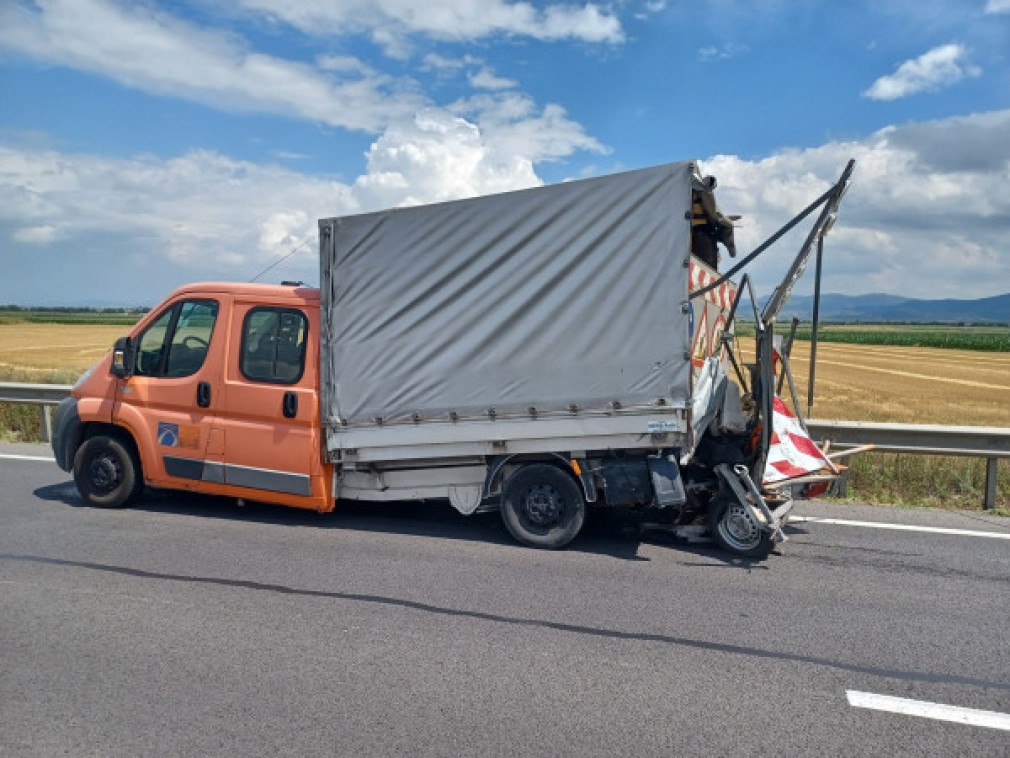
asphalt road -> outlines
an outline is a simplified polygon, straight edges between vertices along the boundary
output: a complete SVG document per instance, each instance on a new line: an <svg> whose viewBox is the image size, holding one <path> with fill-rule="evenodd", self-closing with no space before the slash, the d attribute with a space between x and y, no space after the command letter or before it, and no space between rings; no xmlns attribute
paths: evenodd
<svg viewBox="0 0 1010 758"><path fill-rule="evenodd" d="M785 554L757 564L730 559L712 547L674 542L660 534L642 536L611 518L596 518L568 551L546 553L513 545L494 513L465 518L444 507L351 505L327 515L190 495L149 493L131 510L83 508L67 476L49 462L0 458L0 755L26 755L597 755L1009 755L1010 731L849 705L850 690L1010 715L1010 540L977 535L891 530L815 522L790 525ZM803 515L1009 535L1010 518L809 503L797 509ZM0 454L46 455L45 448L4 445Z"/></svg>

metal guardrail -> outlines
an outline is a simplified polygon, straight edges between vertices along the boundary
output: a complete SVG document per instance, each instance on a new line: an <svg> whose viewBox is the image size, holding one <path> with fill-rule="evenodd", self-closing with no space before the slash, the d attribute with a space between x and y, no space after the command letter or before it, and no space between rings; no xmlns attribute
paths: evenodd
<svg viewBox="0 0 1010 758"><path fill-rule="evenodd" d="M812 437L819 440L829 440L836 451L873 444L875 451L931 455L981 457L987 460L984 508L991 509L995 507L998 462L999 458L1010 459L1010 428L949 426L807 419L806 424ZM31 404L39 405L42 437L47 441L51 438L51 409L70 393L71 385L0 383L0 402Z"/></svg>
<svg viewBox="0 0 1010 758"><path fill-rule="evenodd" d="M55 406L63 399L69 396L72 386L68 385L13 383L0 383L0 402L5 402Z"/></svg>
<svg viewBox="0 0 1010 758"><path fill-rule="evenodd" d="M999 458L1010 459L1010 428L950 426L823 420L808 419L806 423L809 432L814 439L831 441L833 449L840 451L849 448L873 444L874 451L931 455L981 457L986 459L986 478L983 507L987 509L995 509L998 463ZM844 492L845 481L843 477L841 484Z"/></svg>
<svg viewBox="0 0 1010 758"><path fill-rule="evenodd" d="M52 434L52 408L69 395L73 385L36 384L0 382L0 402L38 405L40 414L40 435L43 441L47 442L51 440Z"/></svg>

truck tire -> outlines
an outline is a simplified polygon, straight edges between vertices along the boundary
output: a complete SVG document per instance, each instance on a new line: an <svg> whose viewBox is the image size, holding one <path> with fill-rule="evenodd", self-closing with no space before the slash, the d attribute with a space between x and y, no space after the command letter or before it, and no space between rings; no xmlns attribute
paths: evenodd
<svg viewBox="0 0 1010 758"><path fill-rule="evenodd" d="M501 503L502 518L508 530L517 541L528 546L547 549L558 549L567 545L579 534L585 519L585 503L578 485L566 474L555 466L537 463L523 466L509 478L504 487Z"/></svg>
<svg viewBox="0 0 1010 758"><path fill-rule="evenodd" d="M113 436L97 435L85 441L78 449L74 459L73 473L76 486L85 502L93 506L107 508L119 508L125 506L140 493L143 487L143 478L138 460L131 447Z"/></svg>
<svg viewBox="0 0 1010 758"><path fill-rule="evenodd" d="M735 555L762 560L767 558L774 546L773 537L754 520L749 511L732 496L721 494L713 498L708 511L708 527L712 536L719 546Z"/></svg>

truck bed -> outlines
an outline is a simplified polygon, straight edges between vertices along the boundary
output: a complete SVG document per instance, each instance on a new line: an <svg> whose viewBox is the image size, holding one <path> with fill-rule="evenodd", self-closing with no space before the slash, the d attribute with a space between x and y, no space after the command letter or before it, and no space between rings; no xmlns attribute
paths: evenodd
<svg viewBox="0 0 1010 758"><path fill-rule="evenodd" d="M686 413L691 401L691 309L688 303L691 187L697 172L694 163L678 163L603 177L466 200L320 220L322 419L331 455L347 453L361 460L402 460L437 455L462 455L667 446L686 430Z"/></svg>

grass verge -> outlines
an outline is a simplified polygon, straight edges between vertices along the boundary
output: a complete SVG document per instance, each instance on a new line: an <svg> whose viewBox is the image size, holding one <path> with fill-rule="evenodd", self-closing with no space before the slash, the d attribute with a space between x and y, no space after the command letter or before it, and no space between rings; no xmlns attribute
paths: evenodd
<svg viewBox="0 0 1010 758"><path fill-rule="evenodd" d="M870 452L854 456L850 463L847 500L901 506L924 506L955 510L982 510L986 479L986 460L980 458L884 453ZM1010 516L1010 460L1003 459L997 462L996 512Z"/></svg>

